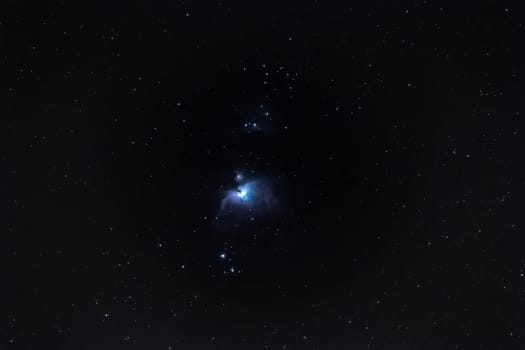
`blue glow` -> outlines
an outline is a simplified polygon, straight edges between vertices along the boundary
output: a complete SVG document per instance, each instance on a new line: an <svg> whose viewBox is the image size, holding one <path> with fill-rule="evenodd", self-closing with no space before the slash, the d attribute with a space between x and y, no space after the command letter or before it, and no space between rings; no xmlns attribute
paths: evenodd
<svg viewBox="0 0 525 350"><path fill-rule="evenodd" d="M235 181L239 182L235 189L233 188L224 192L224 196L221 201L220 210L221 213L230 213L235 215L243 213L251 213L256 212L261 213L275 206L275 200L268 180L264 179L255 179L248 181L239 181L238 176Z"/></svg>

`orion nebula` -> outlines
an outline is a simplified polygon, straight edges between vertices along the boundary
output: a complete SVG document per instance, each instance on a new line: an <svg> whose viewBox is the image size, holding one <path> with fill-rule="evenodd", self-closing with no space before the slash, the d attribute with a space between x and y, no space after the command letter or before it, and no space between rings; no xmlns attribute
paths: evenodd
<svg viewBox="0 0 525 350"><path fill-rule="evenodd" d="M241 173L236 173L235 179L237 182L237 187L224 192L220 205L219 216L238 215L260 216L265 214L269 214L276 209L277 199L274 194L271 179L262 177L260 178L248 179Z"/></svg>

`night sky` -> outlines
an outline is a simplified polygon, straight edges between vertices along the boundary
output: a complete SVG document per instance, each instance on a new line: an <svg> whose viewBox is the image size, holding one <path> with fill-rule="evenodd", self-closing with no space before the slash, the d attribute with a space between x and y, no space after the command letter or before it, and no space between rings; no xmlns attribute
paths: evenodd
<svg viewBox="0 0 525 350"><path fill-rule="evenodd" d="M525 124L525 3L518 1L321 1L192 1L144 0L44 1L3 0L0 11L0 349L118 350L123 349L196 350L497 349L525 349Z"/></svg>

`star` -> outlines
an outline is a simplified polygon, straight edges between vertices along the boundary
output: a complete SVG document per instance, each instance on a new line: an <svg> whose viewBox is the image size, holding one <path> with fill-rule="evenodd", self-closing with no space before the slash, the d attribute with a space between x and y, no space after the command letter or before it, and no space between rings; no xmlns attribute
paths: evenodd
<svg viewBox="0 0 525 350"><path fill-rule="evenodd" d="M237 172L235 176L236 183L237 182L241 182L244 178L243 174L239 172Z"/></svg>

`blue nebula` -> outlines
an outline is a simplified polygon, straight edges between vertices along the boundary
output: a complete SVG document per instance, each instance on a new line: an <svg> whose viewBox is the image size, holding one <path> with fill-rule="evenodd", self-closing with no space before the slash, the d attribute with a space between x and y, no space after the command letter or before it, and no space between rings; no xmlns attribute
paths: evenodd
<svg viewBox="0 0 525 350"><path fill-rule="evenodd" d="M239 190L238 194L237 194L239 198L244 199L246 198L248 192L245 190Z"/></svg>
<svg viewBox="0 0 525 350"><path fill-rule="evenodd" d="M220 208L220 213L240 213L244 210L252 213L270 210L274 206L275 198L270 183L267 179L252 179L241 184L237 173L236 179L239 183L236 189L229 190L224 193Z"/></svg>
<svg viewBox="0 0 525 350"><path fill-rule="evenodd" d="M244 174L240 171L236 171L235 174L235 181L238 183L242 182L244 179Z"/></svg>

